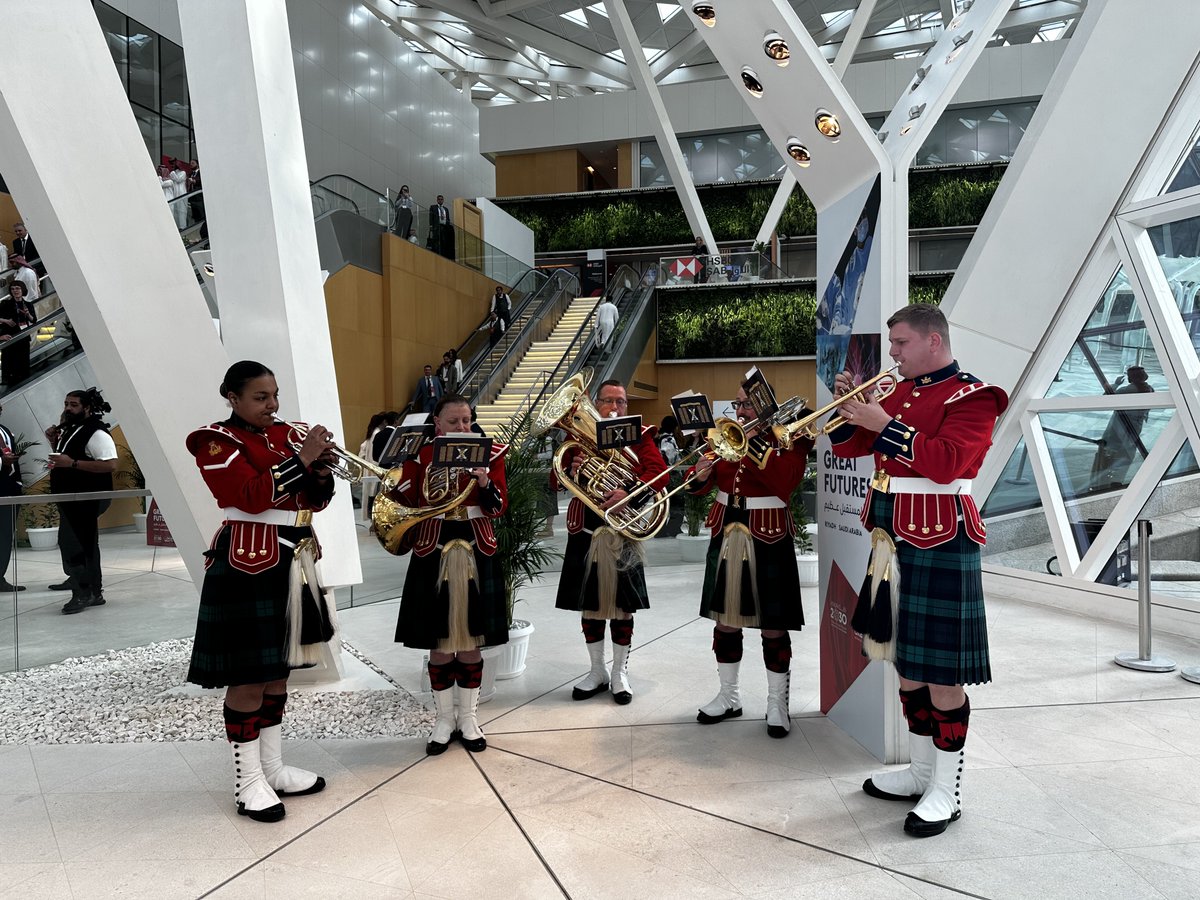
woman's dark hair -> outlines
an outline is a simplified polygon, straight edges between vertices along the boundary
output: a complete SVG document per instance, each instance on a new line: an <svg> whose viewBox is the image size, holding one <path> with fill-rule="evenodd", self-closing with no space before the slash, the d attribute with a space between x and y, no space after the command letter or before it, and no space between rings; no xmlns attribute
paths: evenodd
<svg viewBox="0 0 1200 900"><path fill-rule="evenodd" d="M366 430L366 438L370 439L376 429L384 424L385 420L388 415L388 411L380 411L373 415L370 420Z"/></svg>
<svg viewBox="0 0 1200 900"><path fill-rule="evenodd" d="M677 420L675 416L671 415L666 415L662 420L659 429L660 432L673 432L677 427Z"/></svg>
<svg viewBox="0 0 1200 900"><path fill-rule="evenodd" d="M10 282L8 286L10 293L15 288L20 287L24 299L26 291L26 286L24 282L19 279L14 277L14 279Z"/></svg>
<svg viewBox="0 0 1200 900"><path fill-rule="evenodd" d="M229 367L220 386L219 391L222 398L227 398L230 393L240 396L248 383L253 380L266 375L274 376L274 372L259 362L247 360L242 360Z"/></svg>
<svg viewBox="0 0 1200 900"><path fill-rule="evenodd" d="M99 389L94 386L85 390L75 390L67 393L67 397L75 397L79 399L82 406L89 411L90 415L98 418L111 411L111 405L104 400Z"/></svg>
<svg viewBox="0 0 1200 900"><path fill-rule="evenodd" d="M451 348L448 352L452 363L458 359L457 351L455 348Z"/></svg>
<svg viewBox="0 0 1200 900"><path fill-rule="evenodd" d="M451 393L442 396L435 408L434 415L440 417L444 407L454 404L461 404L470 407L470 403L468 399L459 394Z"/></svg>

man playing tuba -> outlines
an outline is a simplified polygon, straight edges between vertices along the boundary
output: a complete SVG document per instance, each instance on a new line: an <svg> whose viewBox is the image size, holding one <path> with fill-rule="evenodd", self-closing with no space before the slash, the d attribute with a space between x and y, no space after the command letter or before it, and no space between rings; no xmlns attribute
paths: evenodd
<svg viewBox="0 0 1200 900"><path fill-rule="evenodd" d="M582 612L582 627L591 663L589 674L573 687L573 700L589 699L610 687L616 703L628 704L632 698L627 672L635 610L649 608L642 549L638 542L625 538L575 496L566 511L568 536L556 603L557 608ZM640 482L647 482L666 471L666 466L654 442L652 428L643 428L638 442L622 452L632 453L631 466ZM610 380L600 384L594 404L602 419L626 414L628 404L626 390L620 381ZM598 506L607 510L627 496L633 484L624 489L618 488L606 491ZM585 456L578 452L562 461L567 473L578 482ZM604 621L609 620L613 646L611 674L605 669Z"/></svg>

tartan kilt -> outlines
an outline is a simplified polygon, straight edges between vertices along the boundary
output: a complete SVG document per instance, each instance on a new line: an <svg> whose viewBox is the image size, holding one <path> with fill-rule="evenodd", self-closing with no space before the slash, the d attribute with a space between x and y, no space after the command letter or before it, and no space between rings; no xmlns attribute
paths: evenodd
<svg viewBox="0 0 1200 900"><path fill-rule="evenodd" d="M287 662L286 623L292 548L280 543L280 562L264 572L250 575L229 565L231 530L227 525L220 530L213 547L204 554L212 561L204 575L195 637L187 680L206 688L263 683L287 678L291 670ZM310 527L279 527L279 536L293 543L312 534Z"/></svg>
<svg viewBox="0 0 1200 900"><path fill-rule="evenodd" d="M753 537L756 571L750 574L758 588L761 629L799 631L804 625L800 586L793 540L786 538L770 544ZM716 613L724 611L725 573L720 557L724 541L724 527L736 522L749 526L749 511L733 509L726 507L722 528L711 539L707 554L700 610L700 616L716 619ZM751 587L744 571L742 582L742 613L752 615L754 608Z"/></svg>
<svg viewBox="0 0 1200 900"><path fill-rule="evenodd" d="M895 667L900 676L913 681L943 685L963 685L985 683L991 680L987 628L981 570L981 549L960 527L954 539L933 548L922 550L905 541L896 541L901 587ZM891 533L893 496L874 492L871 512L873 522Z"/></svg>
<svg viewBox="0 0 1200 900"><path fill-rule="evenodd" d="M598 610L599 603L595 588L594 566L589 566L587 560L592 540L591 531L606 525L604 520L585 507L583 531L568 535L556 598L556 608L575 611ZM615 606L622 611L630 614L650 606L643 564L639 563L618 572Z"/></svg>
<svg viewBox="0 0 1200 900"><path fill-rule="evenodd" d="M448 636L450 628L450 607L448 590L438 585L443 547L457 538L471 544L478 576L477 589L471 589L468 604L468 626L471 636L482 637L484 646L495 646L508 643L507 606L502 572L497 557L482 554L476 544L474 531L470 522L445 520L442 524L439 539L439 549L424 556L411 555L403 590L394 640L410 648L436 650L440 640Z"/></svg>

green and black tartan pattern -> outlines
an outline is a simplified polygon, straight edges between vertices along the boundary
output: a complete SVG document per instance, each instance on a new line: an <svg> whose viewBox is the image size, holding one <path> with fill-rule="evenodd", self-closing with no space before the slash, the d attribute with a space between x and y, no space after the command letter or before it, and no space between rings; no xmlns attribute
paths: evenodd
<svg viewBox="0 0 1200 900"><path fill-rule="evenodd" d="M772 544L753 538L760 607L760 629L800 631L804 623L798 572L793 541L787 537ZM749 526L750 511L726 507L722 529L712 539L708 550L700 610L701 616L715 619L717 612L724 612L725 578L724 566L720 562L724 527L735 522ZM742 613L747 616L753 613L754 608L750 582L746 574L749 567L743 562L742 595Z"/></svg>
<svg viewBox="0 0 1200 900"><path fill-rule="evenodd" d="M588 565L587 559L592 539L591 531L604 526L606 522L585 506L583 531L568 536L556 599L556 608L575 611L596 610L600 607L593 567ZM638 564L618 572L615 604L617 609L630 613L649 608L648 590L643 566Z"/></svg>
<svg viewBox="0 0 1200 900"><path fill-rule="evenodd" d="M204 576L195 638L187 680L206 688L262 683L287 678L291 668L286 661L286 617L292 549L281 544L279 563L264 572L251 575L229 565L230 527L224 527L218 536L215 546L205 554L214 560ZM292 543L311 535L311 528L279 528L279 535Z"/></svg>
<svg viewBox="0 0 1200 900"><path fill-rule="evenodd" d="M954 540L927 550L919 549L904 541L896 541L901 577L901 592L895 665L899 676L915 681L943 685L987 683L991 677L981 566L981 547L968 538L961 526ZM871 510L872 523L891 533L893 496L874 491Z"/></svg>
<svg viewBox="0 0 1200 900"><path fill-rule="evenodd" d="M508 643L507 610L503 577L496 558L483 555L476 545L474 531L469 521L443 521L439 537L439 549L422 557L412 554L405 580L394 640L415 649L437 649L439 641L449 635L449 598L447 588L438 586L441 562L441 548L453 540L460 539L472 544L479 583L471 585L468 603L468 626L471 636L482 637L485 646L495 646Z"/></svg>

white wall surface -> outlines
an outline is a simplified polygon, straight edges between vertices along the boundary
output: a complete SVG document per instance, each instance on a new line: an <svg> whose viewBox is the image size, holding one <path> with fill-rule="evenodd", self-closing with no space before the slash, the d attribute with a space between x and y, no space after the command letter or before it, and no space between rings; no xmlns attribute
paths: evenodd
<svg viewBox="0 0 1200 900"><path fill-rule="evenodd" d="M533 267L534 259L535 236L531 229L485 198L481 197L476 199L476 204L482 212L484 241L528 266Z"/></svg>
<svg viewBox="0 0 1200 900"><path fill-rule="evenodd" d="M481 151L487 153L513 152L653 137L649 105L635 92L620 92L587 97L482 108L479 113ZM953 105L970 105L1040 97L1069 41L988 48L954 96ZM676 134L759 128L755 116L729 79L663 86L661 90ZM854 64L842 80L865 117L888 114L902 90L909 85L921 58Z"/></svg>
<svg viewBox="0 0 1200 900"><path fill-rule="evenodd" d="M408 46L354 0L286 0L310 178L314 180L330 174L346 174L379 191L408 184L417 203L430 206L439 192L450 198L495 195L494 165L478 154L478 111L472 102L422 62ZM182 43L176 0L105 0L175 43Z"/></svg>

